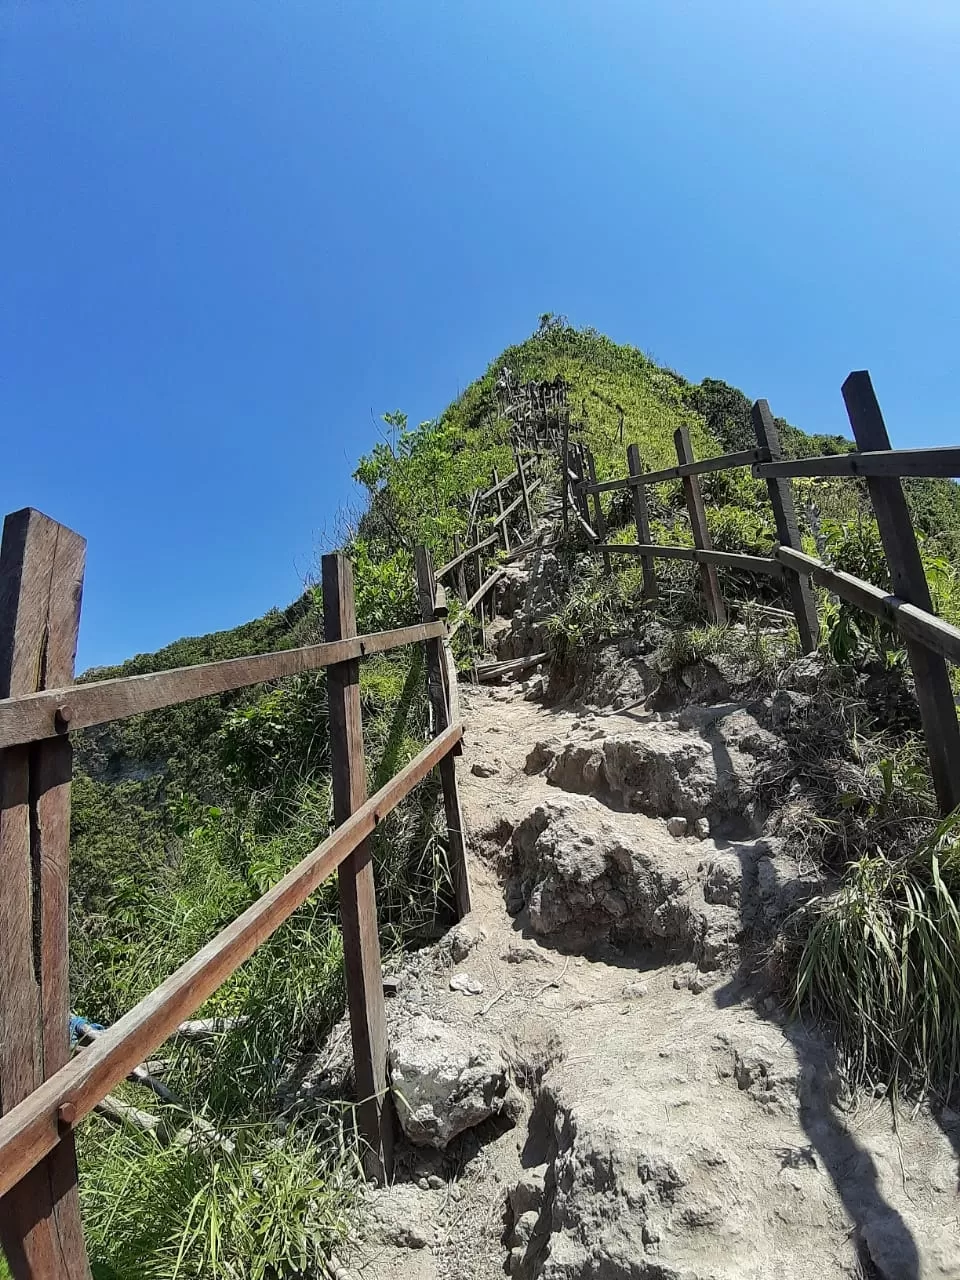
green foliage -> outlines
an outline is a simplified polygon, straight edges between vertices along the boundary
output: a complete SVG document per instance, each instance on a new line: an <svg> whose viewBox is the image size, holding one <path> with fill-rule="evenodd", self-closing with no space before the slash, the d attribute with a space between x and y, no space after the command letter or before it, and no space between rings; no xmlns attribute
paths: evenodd
<svg viewBox="0 0 960 1280"><path fill-rule="evenodd" d="M162 1145L152 1136L127 1128L112 1130L96 1116L82 1128L79 1147L82 1203L86 1238L95 1280L122 1280L135 1276L150 1280L274 1280L281 1276L314 1277L326 1273L325 1258L348 1234L358 1178L356 1154L342 1130L330 1137L301 1125L248 1124L232 1132L233 1152L212 1144Z"/></svg>
<svg viewBox="0 0 960 1280"><path fill-rule="evenodd" d="M933 1087L947 1097L956 1088L960 1072L960 822L955 814L946 820L911 853L893 858L880 848L852 863L840 888L805 907L807 933L797 973L795 999L798 1005L833 1025L853 1078L925 1091Z"/></svg>

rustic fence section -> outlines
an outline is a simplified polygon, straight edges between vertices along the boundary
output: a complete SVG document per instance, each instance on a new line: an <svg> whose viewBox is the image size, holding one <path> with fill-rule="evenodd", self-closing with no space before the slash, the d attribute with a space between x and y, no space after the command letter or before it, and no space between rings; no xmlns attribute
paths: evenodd
<svg viewBox="0 0 960 1280"><path fill-rule="evenodd" d="M72 755L69 738L62 736L7 746L0 760L0 1107L5 1114L21 1107L42 1082L60 1071L69 1060L68 886ZM0 550L0 698L19 698L73 681L85 554L84 539L32 509L6 518ZM89 1277L80 1223L74 1134L68 1127L47 1160L29 1168L0 1204L0 1236L14 1276ZM62 707L56 726L64 731L68 721Z"/></svg>
<svg viewBox="0 0 960 1280"><path fill-rule="evenodd" d="M360 1130L368 1172L382 1178L391 1172L393 1119L387 1085L387 1047L370 837L384 817L436 767L440 770L448 825L451 869L459 912L469 909L464 837L454 760L462 735L454 674L437 679L437 655L446 655L446 628L432 590L422 623L382 633L357 636L351 564L343 555L323 557L324 644L79 686L72 684L84 555L84 539L33 510L6 517L0 561L0 869L4 890L0 900L0 1224L3 1246L16 1280L81 1280L89 1275L79 1215L73 1129L164 1041L336 870L338 880ZM275 885L138 1004L70 1060L67 930L71 730L327 667L335 830ZM417 643L427 644L434 738L373 796L367 796L359 694L359 662L362 657Z"/></svg>
<svg viewBox="0 0 960 1280"><path fill-rule="evenodd" d="M448 642L475 616L483 629L485 604L504 575L503 564L531 550L535 519L532 499L543 483L542 475L531 478L532 465L547 447L558 448L559 428L545 427L532 410L523 418L523 425L512 429L512 444L516 466L514 471L501 479L497 470L493 470L493 483L486 490L475 492L470 501L466 546L462 546L458 537L454 541L454 557L434 571L417 564L419 598L424 621L434 617L435 595L431 597L429 581L433 582L435 591L443 584L458 596L463 609L447 633ZM471 676L476 680L493 674L495 664L478 664L475 660ZM489 557L499 543L500 563L490 564ZM492 519L483 515L484 506L494 506ZM485 534L472 543L469 536L479 529ZM548 399L552 408L558 392L552 388Z"/></svg>
<svg viewBox="0 0 960 1280"><path fill-rule="evenodd" d="M566 507L572 508L587 539L587 550L608 557L612 554L641 556L645 598L652 598L656 589L655 562L659 559L684 559L700 564L707 613L715 622L725 619L725 607L716 573L717 567L785 577L802 649L811 653L819 643L819 623L811 581L896 627L902 635L914 675L934 786L941 812L950 813L960 806L960 728L946 660L960 664L960 631L935 615L900 477L950 478L960 476L960 447L893 450L868 373L856 371L843 384L843 395L858 449L846 454L783 460L776 425L766 401L757 401L751 410L758 447L697 461L693 456L685 428L676 432L677 466L643 472L636 445L627 449L627 476L597 483L578 460L577 451L565 438L559 458ZM891 593L827 565L803 551L790 482L794 478L825 476L864 478L876 517L893 587ZM766 481L779 542L770 557L712 550L698 475L749 466L755 476ZM680 547L651 543L645 492L651 486L678 479L683 484L694 547ZM632 490L637 543L613 544L597 535L605 524L600 495ZM594 529L584 507L588 494L594 499Z"/></svg>

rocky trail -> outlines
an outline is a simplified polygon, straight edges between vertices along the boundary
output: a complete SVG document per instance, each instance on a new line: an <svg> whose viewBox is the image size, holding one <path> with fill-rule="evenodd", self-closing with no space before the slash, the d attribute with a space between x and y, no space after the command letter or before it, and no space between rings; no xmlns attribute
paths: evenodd
<svg viewBox="0 0 960 1280"><path fill-rule="evenodd" d="M787 855L769 813L758 811L757 776L774 777L785 746L778 730L802 693L786 690L759 703L739 702L702 672L667 710L643 659L620 650L592 665L590 680L556 698L541 678L461 690L467 733L459 774L471 847L474 911L440 943L405 960L389 986L391 1071L404 1133L395 1185L367 1192L366 1227L337 1274L403 1280L690 1280L806 1280L831 1276L879 1276L891 1280L960 1279L959 1116L920 1111L895 1116L888 1101L847 1098L823 1038L785 1017L765 955L791 905L811 888L810 873ZM537 651L542 603L549 595L550 557L538 555L510 572L501 588L495 638L501 658Z"/></svg>

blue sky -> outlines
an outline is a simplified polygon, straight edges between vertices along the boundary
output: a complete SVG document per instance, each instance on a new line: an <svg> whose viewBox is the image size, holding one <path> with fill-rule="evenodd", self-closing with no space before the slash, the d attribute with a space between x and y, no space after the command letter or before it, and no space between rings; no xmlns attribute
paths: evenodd
<svg viewBox="0 0 960 1280"><path fill-rule="evenodd" d="M0 498L4 512L32 504L83 533L90 544L78 665L112 662L179 637L233 625L291 600L352 489L350 471L375 438L374 415L400 407L416 422L435 414L508 343L522 339L548 309L637 345L692 378L720 376L809 430L844 429L840 384L851 368L870 367L896 444L937 444L960 438L955 389L960 333L960 7L951 0L650 0L431 0L170 0L0 0L2 155L0 339Z"/></svg>

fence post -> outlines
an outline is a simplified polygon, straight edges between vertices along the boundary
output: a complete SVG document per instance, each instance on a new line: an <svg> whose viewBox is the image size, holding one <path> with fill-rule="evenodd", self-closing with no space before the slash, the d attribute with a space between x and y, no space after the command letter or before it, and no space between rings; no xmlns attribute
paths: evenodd
<svg viewBox="0 0 960 1280"><path fill-rule="evenodd" d="M708 550L712 548L699 481L696 475L688 475L681 478L693 535L694 545L698 550ZM723 625L726 621L726 612L719 586L717 570L714 565L700 564L701 579L709 613L715 623ZM688 430L685 426L677 429L674 435L677 457L680 465L693 462L694 458Z"/></svg>
<svg viewBox="0 0 960 1280"><path fill-rule="evenodd" d="M591 494L594 512L594 528L601 543L606 542L607 532L607 527L599 492ZM590 485L597 484L594 458L591 449L586 449L586 468ZM609 553L605 549L602 554L605 572L609 578L611 572L611 562Z"/></svg>
<svg viewBox="0 0 960 1280"><path fill-rule="evenodd" d="M438 767L440 776L449 841L450 867L458 917L463 918L471 909L471 898L466 855L465 834L454 757L451 752L441 760ZM449 710L443 687L443 657L440 639L426 642L428 694L432 711L434 737L449 725ZM433 622L436 615L436 584L430 555L427 547L417 546L414 551L419 600L423 622ZM453 669L449 679L456 680L456 673Z"/></svg>
<svg viewBox="0 0 960 1280"><path fill-rule="evenodd" d="M792 608L796 621L803 651L809 653L816 650L819 639L819 626L815 597L809 577L790 571L787 578ZM790 480L785 478L768 478L766 482L774 514L778 540L781 545L802 552L802 543L798 525ZM779 434L767 401L758 399L752 406L752 418L758 444L770 461L779 461L782 456Z"/></svg>
<svg viewBox="0 0 960 1280"><path fill-rule="evenodd" d="M652 543L645 487L641 483L631 486L635 524L638 542L643 545ZM643 598L652 602L657 599L658 593L654 559L652 555L645 555L641 557L643 581ZM627 450L627 459L628 471L631 476L640 476L643 470L637 444L631 444Z"/></svg>
<svg viewBox="0 0 960 1280"><path fill-rule="evenodd" d="M569 498L570 490L569 467L570 463L569 450L569 418L567 414L564 419L562 442L562 472L561 483L562 505L562 521L564 532L569 529Z"/></svg>
<svg viewBox="0 0 960 1280"><path fill-rule="evenodd" d="M59 716L60 737L0 752L0 1110L6 1113L69 1060L68 888L72 753L65 716ZM5 517L0 555L0 697L18 696L73 683L86 540L33 509L26 509ZM15 1280L86 1280L90 1275L80 1221L75 1145L72 1131L66 1124L60 1142L0 1203L0 1236Z"/></svg>
<svg viewBox="0 0 960 1280"><path fill-rule="evenodd" d="M524 506L527 518L529 531L532 537L534 525L532 509L527 480L522 459L519 448L515 445L514 454L523 497Z"/></svg>
<svg viewBox="0 0 960 1280"><path fill-rule="evenodd" d="M502 518L505 512L505 506L503 492L499 487L500 481L498 470L494 466L493 471L494 484L497 488L496 497L499 516ZM500 526L501 538L504 552L509 553L511 549L509 533L507 526L507 521L505 519Z"/></svg>
<svg viewBox="0 0 960 1280"><path fill-rule="evenodd" d="M946 661L921 644L907 640L905 644L913 672L937 799L943 814L951 813L960 803L960 732ZM922 610L933 612L931 595L899 477L869 477L866 481L890 571L893 593ZM843 384L842 393L859 451L890 450L888 434L868 371L852 372Z"/></svg>
<svg viewBox="0 0 960 1280"><path fill-rule="evenodd" d="M382 1181L391 1177L393 1158L393 1120L387 1081L387 1036L371 842L364 840L338 868L338 881L347 997L351 1028L359 1130L365 1144L364 1167L368 1176ZM358 658L330 666L327 677L334 822L339 826L368 799L361 715ZM322 585L325 639L329 642L357 635L352 566L347 556L336 552L322 557Z"/></svg>

